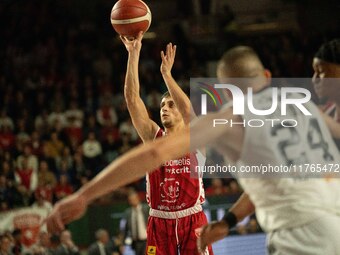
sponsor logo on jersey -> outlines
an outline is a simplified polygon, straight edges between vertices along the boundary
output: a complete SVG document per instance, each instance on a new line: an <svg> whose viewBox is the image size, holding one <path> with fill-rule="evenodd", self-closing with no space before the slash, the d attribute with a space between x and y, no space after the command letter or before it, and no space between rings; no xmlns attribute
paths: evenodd
<svg viewBox="0 0 340 255"><path fill-rule="evenodd" d="M162 202L175 203L179 195L180 190L179 183L175 178L165 178L163 182L160 183L161 191Z"/></svg>
<svg viewBox="0 0 340 255"><path fill-rule="evenodd" d="M165 168L166 173L173 174L183 174L187 173L190 174L190 168L187 166L183 166L185 167L177 168Z"/></svg>
<svg viewBox="0 0 340 255"><path fill-rule="evenodd" d="M177 166L190 165L190 157L185 157L178 159L174 160L170 160L163 164L162 166L168 166L172 167L173 166Z"/></svg>
<svg viewBox="0 0 340 255"><path fill-rule="evenodd" d="M156 255L156 246L148 246L147 249L147 255Z"/></svg>

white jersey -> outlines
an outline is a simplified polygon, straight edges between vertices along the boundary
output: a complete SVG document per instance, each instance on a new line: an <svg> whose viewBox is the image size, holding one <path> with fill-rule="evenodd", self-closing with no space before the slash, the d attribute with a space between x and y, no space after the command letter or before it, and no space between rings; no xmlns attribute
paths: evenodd
<svg viewBox="0 0 340 255"><path fill-rule="evenodd" d="M278 112L268 116L260 116L252 114L245 106L245 113L243 117L246 122L252 119L262 120L265 124L261 127L251 127L246 124L244 143L238 165L249 166L261 166L265 165L298 167L305 164L321 164L322 167L340 163L339 154L327 127L322 118L317 107L311 102L303 104L313 116L306 116L295 106L288 106L287 115L281 117L280 100L278 101ZM292 171L283 177L269 177L258 173L255 178L247 178L250 176L238 176L240 183L255 205L258 221L264 230L271 231L278 229L295 227L311 221L327 213L340 214L340 184L338 179L320 178L291 178L305 174ZM255 109L270 109L272 102L272 88L268 88L252 96ZM282 127L281 120L297 120L297 127ZM280 121L271 122L265 119L280 119ZM283 122L286 126L289 121Z"/></svg>

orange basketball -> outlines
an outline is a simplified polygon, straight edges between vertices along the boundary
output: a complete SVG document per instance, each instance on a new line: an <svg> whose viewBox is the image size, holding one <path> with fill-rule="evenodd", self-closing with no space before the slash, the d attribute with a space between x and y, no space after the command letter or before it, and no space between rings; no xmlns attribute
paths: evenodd
<svg viewBox="0 0 340 255"><path fill-rule="evenodd" d="M151 23L151 12L149 8L143 1L139 0L119 0L113 7L111 13L111 23L115 31L119 34L123 36L130 37L136 37L140 31L146 32L149 28Z"/></svg>

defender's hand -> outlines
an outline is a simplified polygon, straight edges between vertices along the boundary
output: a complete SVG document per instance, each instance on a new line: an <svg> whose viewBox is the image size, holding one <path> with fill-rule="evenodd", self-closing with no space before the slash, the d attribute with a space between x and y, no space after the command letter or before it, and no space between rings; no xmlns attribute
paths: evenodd
<svg viewBox="0 0 340 255"><path fill-rule="evenodd" d="M229 226L223 221L219 221L217 222L213 222L207 225L202 227L199 232L199 236L197 240L197 245L198 251L204 254L205 249L206 250L207 246L217 241L222 239L229 234Z"/></svg>
<svg viewBox="0 0 340 255"><path fill-rule="evenodd" d="M49 216L45 219L44 223L46 223L47 228L48 232L53 233L58 233L65 229L65 225L75 220L80 218L86 211L87 205L86 199L82 196L76 193L71 195L66 198L61 200L62 201L57 202Z"/></svg>

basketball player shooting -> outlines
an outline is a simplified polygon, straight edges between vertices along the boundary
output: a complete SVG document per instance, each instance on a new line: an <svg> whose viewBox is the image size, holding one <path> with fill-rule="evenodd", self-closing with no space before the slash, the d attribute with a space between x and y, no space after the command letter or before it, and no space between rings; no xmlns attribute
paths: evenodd
<svg viewBox="0 0 340 255"><path fill-rule="evenodd" d="M203 228L200 239L199 250L205 250L207 245L225 237L231 227L255 210L260 224L269 233L270 239L269 248L271 254L337 254L340 249L337 238L339 234L340 225L338 197L340 185L335 182L318 179L295 180L287 178L283 179L239 179L245 190L244 194L222 221L211 224ZM238 125L232 128L217 126L213 131L209 128L202 129L202 125L206 127L216 118L222 119L229 118L240 122L240 116L233 115L231 107L199 118L192 123L190 129L186 126L180 131L146 143L130 151L110 164L92 180L75 193L57 203L51 213L46 220L47 227L50 232L58 232L64 229L64 225L82 216L91 202L100 197L142 177L146 173L151 172L165 162L186 155L190 149L194 150L209 145L216 147L233 162L239 161L243 164L251 164L255 159L265 163L266 159L272 164L281 163L282 159L273 146L268 130L264 127L262 136L269 139L258 141L258 136L252 136L250 131ZM218 70L218 76L224 79L230 77L249 77L249 71L252 77L256 77L263 82L254 84L254 90L258 92L255 101L268 92L270 73L265 69L254 51L248 48L234 48L226 53L220 62ZM335 161L339 163L339 154L335 147L329 132L318 110L312 103L308 103L317 122L322 128L322 134ZM328 124L334 137L340 138L339 125L329 118ZM308 135L304 131L309 126L307 122L301 124L300 136ZM295 153L303 153L303 150L308 150L303 143L297 147L303 149ZM321 152L313 155L324 160ZM264 152L273 154L263 156ZM252 140L256 146L252 145Z"/></svg>
<svg viewBox="0 0 340 255"><path fill-rule="evenodd" d="M191 154L188 154L179 159L174 158L146 176L147 186L147 201L150 207L150 215L147 226L147 250L154 248L159 255L192 254L197 254L196 243L197 236L195 232L197 228L207 224L207 220L201 205L205 199L202 178L191 178L190 170L195 168L198 164L203 165L205 158L199 150ZM141 31L135 40L120 37L128 52L128 60L124 91L125 99L133 124L144 143L188 128L191 116L191 104L189 99L176 82L170 73L174 63L176 52L176 47L170 43L167 45L165 53L161 51L161 62L160 70L168 90L162 97L160 105L160 115L163 128L159 127L149 116L145 106L140 96L140 87L138 75L138 65L143 35ZM205 254L212 254L211 246Z"/></svg>

